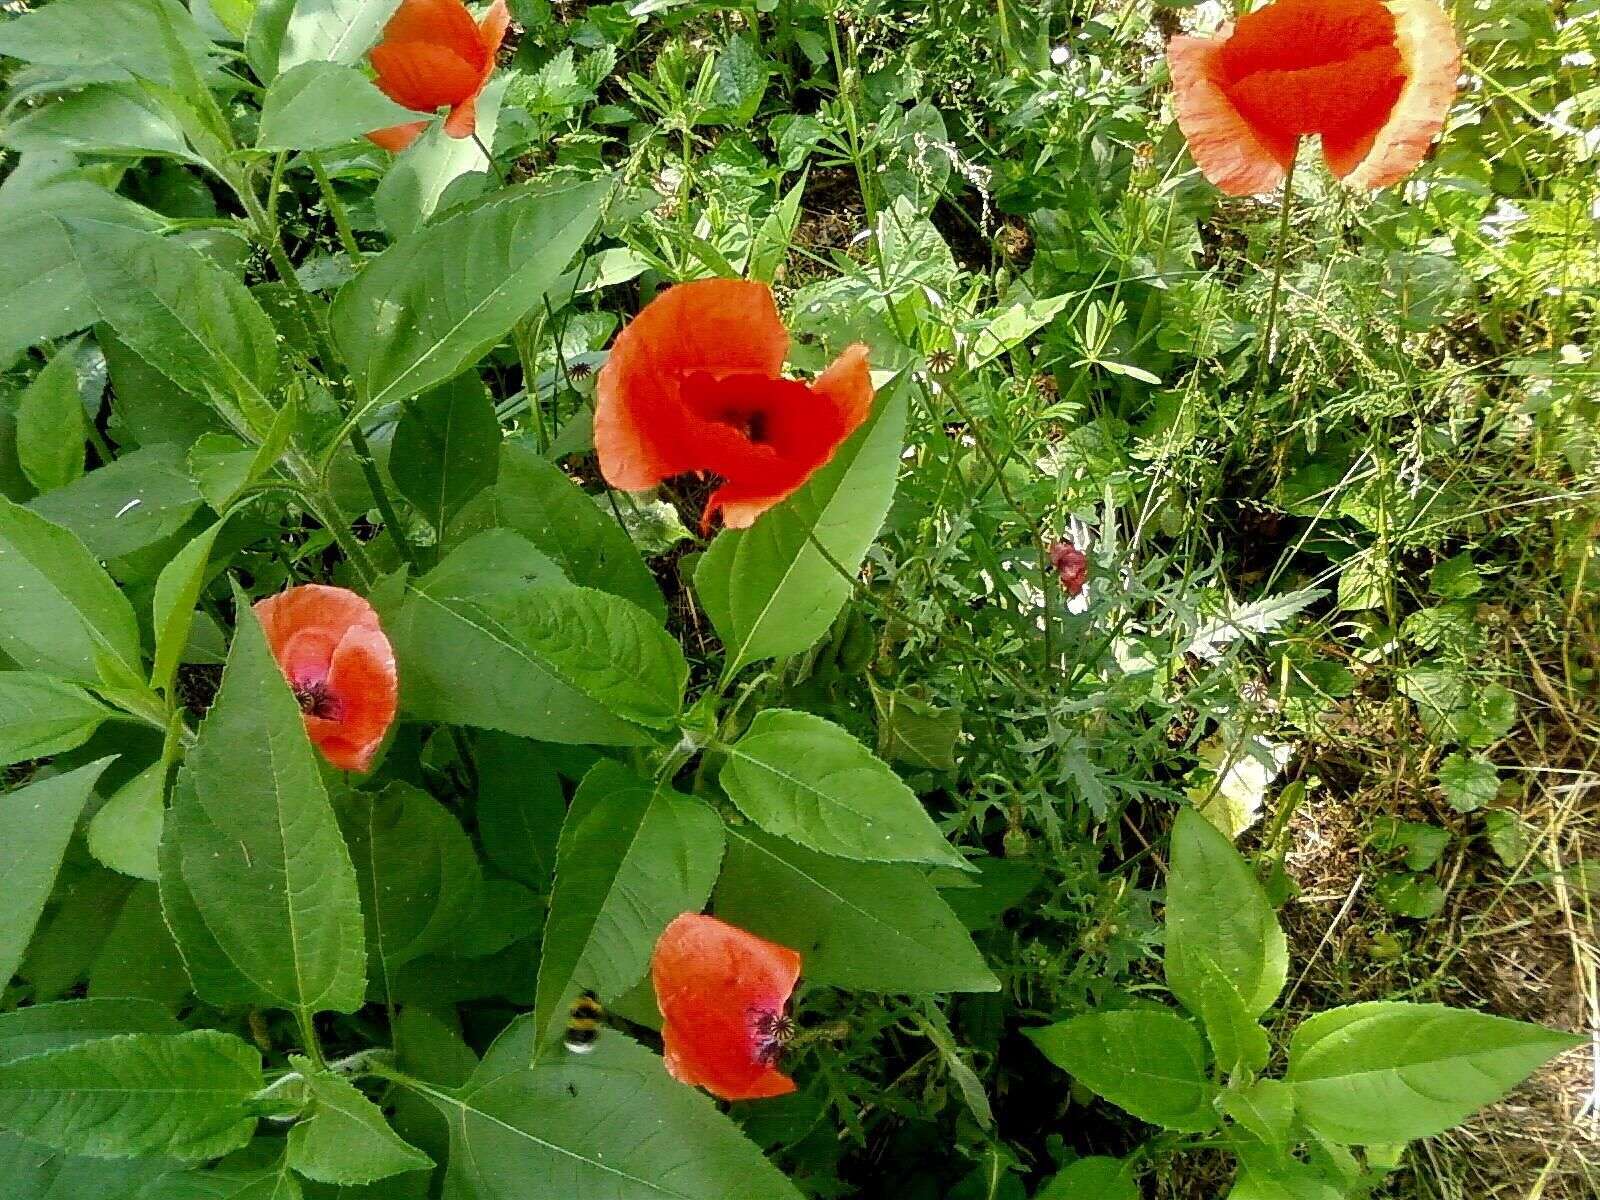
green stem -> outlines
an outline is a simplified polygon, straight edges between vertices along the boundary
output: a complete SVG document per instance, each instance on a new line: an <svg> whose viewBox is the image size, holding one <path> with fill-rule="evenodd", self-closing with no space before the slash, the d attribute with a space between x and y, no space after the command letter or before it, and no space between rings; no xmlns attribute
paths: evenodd
<svg viewBox="0 0 1600 1200"><path fill-rule="evenodd" d="M295 1012L306 1055L319 1071L325 1069L326 1061L310 1011L299 1007Z"/></svg>
<svg viewBox="0 0 1600 1200"><path fill-rule="evenodd" d="M1284 181L1277 233L1273 275L1262 339L1258 348L1255 381L1242 423L1247 431L1264 388L1271 363L1277 314L1279 310L1292 204L1294 177L1299 155L1298 140Z"/></svg>
<svg viewBox="0 0 1600 1200"><path fill-rule="evenodd" d="M359 266L363 263L364 257L357 242L344 205L337 195L335 188L318 155L310 153L308 160L332 219L342 246L354 265Z"/></svg>

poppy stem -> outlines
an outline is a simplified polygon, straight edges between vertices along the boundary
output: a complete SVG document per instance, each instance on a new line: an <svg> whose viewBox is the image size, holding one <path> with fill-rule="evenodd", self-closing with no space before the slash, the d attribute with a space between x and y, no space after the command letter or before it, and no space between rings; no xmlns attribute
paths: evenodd
<svg viewBox="0 0 1600 1200"><path fill-rule="evenodd" d="M308 154L307 157L342 246L353 265L358 267L364 262L364 255L360 249L343 203L338 196L318 154Z"/></svg>
<svg viewBox="0 0 1600 1200"><path fill-rule="evenodd" d="M475 130L470 136L474 142L483 154L486 160L502 187L507 186L508 181L489 149Z"/></svg>
<svg viewBox="0 0 1600 1200"><path fill-rule="evenodd" d="M1279 310L1293 196L1293 182L1299 155L1300 143L1298 139L1285 177L1277 231L1273 274L1262 338L1258 351L1256 377L1242 424L1248 427L1264 389L1272 358L1276 319Z"/></svg>

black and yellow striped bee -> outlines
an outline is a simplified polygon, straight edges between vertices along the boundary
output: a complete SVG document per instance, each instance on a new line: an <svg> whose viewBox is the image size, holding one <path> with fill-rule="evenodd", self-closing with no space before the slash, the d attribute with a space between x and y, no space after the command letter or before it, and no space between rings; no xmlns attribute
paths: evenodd
<svg viewBox="0 0 1600 1200"><path fill-rule="evenodd" d="M601 1027L605 1020L605 1011L594 991L584 990L573 1003L566 1028L564 1045L570 1053L585 1054L593 1050L598 1040Z"/></svg>

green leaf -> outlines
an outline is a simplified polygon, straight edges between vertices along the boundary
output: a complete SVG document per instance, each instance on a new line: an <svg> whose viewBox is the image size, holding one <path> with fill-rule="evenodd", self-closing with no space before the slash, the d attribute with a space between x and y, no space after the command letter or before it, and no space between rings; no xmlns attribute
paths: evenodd
<svg viewBox="0 0 1600 1200"><path fill-rule="evenodd" d="M393 972L407 962L448 947L477 908L483 879L476 853L455 817L433 797L410 784L392 783L380 793L350 791L339 797L335 810L356 870L366 922L368 974L380 998L387 998Z"/></svg>
<svg viewBox="0 0 1600 1200"><path fill-rule="evenodd" d="M1288 1146L1294 1114L1293 1089L1280 1079L1256 1079L1243 1089L1225 1091L1220 1099L1225 1114L1270 1146L1281 1151Z"/></svg>
<svg viewBox="0 0 1600 1200"><path fill-rule="evenodd" d="M1396 870L1380 877L1375 886L1374 893L1380 904L1389 912L1399 916L1422 920L1438 915L1444 908L1447 898L1443 889L1433 878Z"/></svg>
<svg viewBox="0 0 1600 1200"><path fill-rule="evenodd" d="M47 492L72 482L83 474L87 425L78 387L78 377L72 346L59 350L22 393L17 408L16 451L24 474L38 491Z"/></svg>
<svg viewBox="0 0 1600 1200"><path fill-rule="evenodd" d="M1174 955L1184 955L1186 960L1180 972L1192 985L1199 1008L1197 1014L1201 1018L1218 1067L1228 1076L1238 1076L1259 1071L1266 1065L1270 1055L1270 1047L1266 1033L1248 1010L1234 983L1206 952L1187 942L1180 942L1177 947L1168 947L1168 964Z"/></svg>
<svg viewBox="0 0 1600 1200"><path fill-rule="evenodd" d="M180 1169L169 1159L107 1160L66 1155L6 1133L0 1133L0 1179L6 1179L8 1200L68 1200L75 1197L96 1200L187 1200L158 1189Z"/></svg>
<svg viewBox="0 0 1600 1200"><path fill-rule="evenodd" d="M623 529L555 465L524 445L509 441L501 448L498 481L484 501L494 523L517 531L555 561L573 582L623 597L664 623L668 610L653 576Z"/></svg>
<svg viewBox="0 0 1600 1200"><path fill-rule="evenodd" d="M240 617L221 687L187 759L194 789L175 791L173 811L183 880L211 935L235 967L276 1004L308 1014L322 1009L353 1013L365 1000L365 947L356 876L325 791L317 759L306 734L302 714L269 649L261 626L241 594L237 599Z"/></svg>
<svg viewBox="0 0 1600 1200"><path fill-rule="evenodd" d="M451 1148L444 1188L444 1200L478 1200L492 1196L598 1196L620 1200L798 1200L799 1192L707 1097L669 1078L659 1058L619 1033L605 1032L594 1052L586 1056L559 1055L532 1069L518 1069L504 1060L512 1052L525 1064L528 1044L514 1025L465 1088L455 1095L430 1088L424 1093L450 1122Z"/></svg>
<svg viewBox="0 0 1600 1200"><path fill-rule="evenodd" d="M63 753L86 743L104 721L116 714L80 688L47 675L27 672L0 672L0 766Z"/></svg>
<svg viewBox="0 0 1600 1200"><path fill-rule="evenodd" d="M1286 940L1265 893L1252 871L1230 842L1199 813L1188 807L1179 812L1174 826L1166 908L1167 981L1174 994L1192 1013L1201 1014L1207 1005L1197 968L1202 956L1216 965L1237 991L1252 1020L1270 1007L1286 982L1288 961Z"/></svg>
<svg viewBox="0 0 1600 1200"><path fill-rule="evenodd" d="M333 337L350 368L364 410L421 393L448 380L475 363L533 309L555 283L597 223L611 184L603 181L549 188L532 185L513 189L403 239L368 263L337 295L329 318Z"/></svg>
<svg viewBox="0 0 1600 1200"><path fill-rule="evenodd" d="M159 879L158 854L163 825L167 766L164 762L156 762L116 790L90 821L87 836L88 850L104 865L128 875L149 881Z"/></svg>
<svg viewBox="0 0 1600 1200"><path fill-rule="evenodd" d="M203 62L213 47L191 15L177 0L75 0L71 3L46 6L0 23L0 54L45 67L58 68L76 80L142 78L165 84L173 83L167 42L156 6L164 14L179 46L196 62Z"/></svg>
<svg viewBox="0 0 1600 1200"><path fill-rule="evenodd" d="M726 748L727 759L718 780L742 813L766 830L828 855L871 861L912 861L970 869L966 860L948 844L915 795L890 768L838 725L804 712L780 709L761 712L737 743Z"/></svg>
<svg viewBox="0 0 1600 1200"><path fill-rule="evenodd" d="M700 911L711 892L723 854L723 832L716 814L703 802L642 779L618 763L603 759L586 775L575 796L561 834L554 887L545 928L536 992L534 1024L540 1047L558 1032L579 989L590 988L606 1002L622 995L643 977L656 941L669 922L685 911Z"/></svg>
<svg viewBox="0 0 1600 1200"><path fill-rule="evenodd" d="M188 542L163 568L156 582L152 606L154 627L156 632L156 650L150 678L151 687L170 695L193 622L196 607L207 578L211 552L217 537L227 522L225 517Z"/></svg>
<svg viewBox="0 0 1600 1200"><path fill-rule="evenodd" d="M195 162L182 129L172 112L146 91L136 86L111 84L92 87L50 99L5 127L3 142L20 153L71 152L84 155L144 157L151 154Z"/></svg>
<svg viewBox="0 0 1600 1200"><path fill-rule="evenodd" d="M553 887L558 843L568 808L561 783L546 747L524 739L487 732L477 740L476 755L479 782L476 813L479 834L487 860L507 876L547 895Z"/></svg>
<svg viewBox="0 0 1600 1200"><path fill-rule="evenodd" d="M851 592L852 581L887 512L895 487L905 421L905 390L894 386L879 394L873 415L797 493L765 514L750 529L722 531L695 572L696 591L726 645L728 672L763 658L789 656L810 647L828 629Z"/></svg>
<svg viewBox="0 0 1600 1200"><path fill-rule="evenodd" d="M432 121L412 145L398 155L373 192L373 208L384 229L395 242L416 233L437 214L478 198L492 183L491 168L478 144L494 147L501 103L511 78L510 72L498 72L476 100L476 139L459 139L448 136L441 122Z"/></svg>
<svg viewBox="0 0 1600 1200"><path fill-rule="evenodd" d="M1140 1200L1140 1192L1133 1179L1129 1164L1117 1158L1092 1156L1076 1160L1045 1184L1035 1195L1035 1200Z"/></svg>
<svg viewBox="0 0 1600 1200"><path fill-rule="evenodd" d="M17 971L56 880L68 842L95 783L112 760L106 758L71 772L42 779L0 796L0 840L5 856L0 874L0 894L5 898L0 910L0 980L9 982Z"/></svg>
<svg viewBox="0 0 1600 1200"><path fill-rule="evenodd" d="M176 1035L137 1033L85 1042L0 1066L0 1126L52 1148L99 1157L134 1157L161 1154L187 1161L215 1158L243 1146L252 1135L257 1120L245 1102L263 1085L259 1052L234 1036L213 1030L198 1030Z"/></svg>
<svg viewBox="0 0 1600 1200"><path fill-rule="evenodd" d="M1334 1185L1312 1168L1284 1154L1278 1160L1254 1163L1241 1170L1226 1200L1346 1200L1350 1193Z"/></svg>
<svg viewBox="0 0 1600 1200"><path fill-rule="evenodd" d="M128 998L72 1000L29 1006L0 1015L0 1064L106 1037L130 1033L177 1034L182 1029L167 1009L153 1002Z"/></svg>
<svg viewBox="0 0 1600 1200"><path fill-rule="evenodd" d="M103 559L118 559L147 548L178 532L204 503L188 474L180 448L163 444L127 454L64 487L29 502L31 510L78 535L90 552Z"/></svg>
<svg viewBox="0 0 1600 1200"><path fill-rule="evenodd" d="M1433 1136L1459 1124L1476 1110L1501 1098L1542 1064L1563 1051L1585 1044L1588 1039L1498 1017L1431 1004L1368 1002L1321 1012L1299 1025L1291 1040L1287 1077L1301 1121L1317 1133L1336 1143L1386 1144Z"/></svg>
<svg viewBox="0 0 1600 1200"><path fill-rule="evenodd" d="M745 126L754 118L766 89L771 67L758 48L755 39L743 34L732 37L717 58L711 83L710 104L699 123Z"/></svg>
<svg viewBox="0 0 1600 1200"><path fill-rule="evenodd" d="M407 403L395 432L388 469L399 490L417 509L442 538L449 523L464 504L483 489L493 486L498 475L501 431L493 403L478 376L469 372Z"/></svg>
<svg viewBox="0 0 1600 1200"><path fill-rule="evenodd" d="M277 75L267 90L263 102L256 149L268 151L313 151L343 145L371 131L416 120L418 114L390 100L360 70L328 61L307 61Z"/></svg>
<svg viewBox="0 0 1600 1200"><path fill-rule="evenodd" d="M131 605L79 539L70 532L32 512L0 497L0 594L8 598L0 613L0 650L25 670L42 671L92 683L101 677L100 665L108 664L120 674L141 674L138 626Z"/></svg>
<svg viewBox="0 0 1600 1200"><path fill-rule="evenodd" d="M650 739L643 727L666 729L676 720L688 668L676 640L642 610L608 593L553 582L511 589L502 574L486 572L473 545L488 537L496 546L517 536L497 530L469 542L415 584L390 632L399 658L403 708L417 719L475 725L547 741L605 745L640 744Z"/></svg>
<svg viewBox="0 0 1600 1200"><path fill-rule="evenodd" d="M1025 1031L1049 1060L1098 1095L1139 1118L1175 1131L1202 1132L1215 1128L1217 1121L1211 1104L1216 1091L1206 1074L1206 1059L1201 1039L1194 1027L1174 1013L1160 1008L1091 1013L1046 1027Z"/></svg>
<svg viewBox="0 0 1600 1200"><path fill-rule="evenodd" d="M407 1172L433 1167L433 1160L394 1132L380 1109L350 1082L323 1072L308 1071L305 1078L311 1101L308 1115L288 1132L287 1164L308 1179L331 1184L361 1185ZM305 1071L310 1065L297 1058L294 1063Z"/></svg>
<svg viewBox="0 0 1600 1200"><path fill-rule="evenodd" d="M302 63L324 60L342 64L357 64L378 40L384 25L397 7L397 0L296 0L280 36L281 44L274 62L277 71L287 71Z"/></svg>
<svg viewBox="0 0 1600 1200"><path fill-rule="evenodd" d="M1448 600L1461 600L1476 594L1481 590L1483 581L1470 552L1465 551L1440 562L1432 569L1429 579L1431 593Z"/></svg>
<svg viewBox="0 0 1600 1200"><path fill-rule="evenodd" d="M140 998L156 1002L173 1011L186 1006L193 989L173 937L164 920L156 884L144 881L131 886L89 969L88 995L92 998Z"/></svg>
<svg viewBox="0 0 1600 1200"><path fill-rule="evenodd" d="M1480 754L1468 754L1457 750L1438 765L1438 783L1451 807L1459 813L1474 813L1492 800L1499 791L1499 771L1494 770L1494 764Z"/></svg>
<svg viewBox="0 0 1600 1200"><path fill-rule="evenodd" d="M729 827L727 856L715 897L715 910L722 918L801 953L806 977L816 983L888 993L986 992L999 990L999 982L989 970L959 919L917 868L902 864L867 864L829 857L746 827Z"/></svg>
<svg viewBox="0 0 1600 1200"><path fill-rule="evenodd" d="M271 423L267 399L278 379L277 335L269 319L243 284L187 245L98 220L63 219L70 251L99 313L127 346L184 391L237 403L250 425L264 435Z"/></svg>

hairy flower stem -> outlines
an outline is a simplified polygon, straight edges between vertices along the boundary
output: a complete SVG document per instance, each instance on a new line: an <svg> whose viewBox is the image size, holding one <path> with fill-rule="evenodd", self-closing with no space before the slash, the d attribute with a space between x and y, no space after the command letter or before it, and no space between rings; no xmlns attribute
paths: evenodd
<svg viewBox="0 0 1600 1200"><path fill-rule="evenodd" d="M1271 363L1277 315L1279 310L1293 196L1293 183L1301 145L1297 139L1295 152L1291 159L1284 182L1277 231L1273 275L1262 337L1258 349L1255 379L1242 421L1243 431L1249 438L1249 426L1264 390Z"/></svg>

